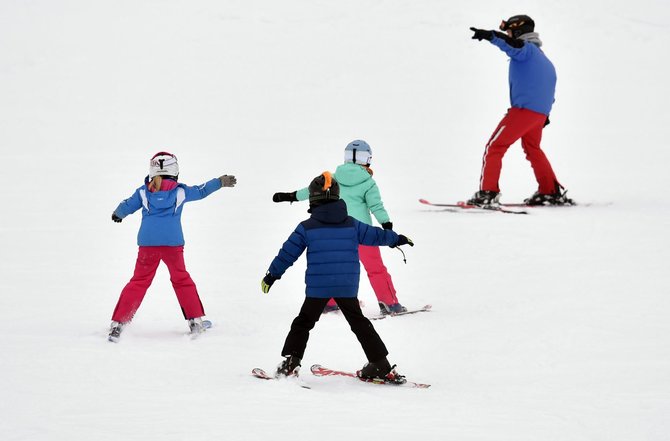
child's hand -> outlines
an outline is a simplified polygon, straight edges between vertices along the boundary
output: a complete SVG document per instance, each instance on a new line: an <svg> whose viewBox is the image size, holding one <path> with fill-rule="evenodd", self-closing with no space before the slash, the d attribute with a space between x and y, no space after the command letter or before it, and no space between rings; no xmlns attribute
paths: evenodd
<svg viewBox="0 0 670 441"><path fill-rule="evenodd" d="M278 278L269 273L269 271L268 271L263 279L262 278L261 284L262 292L267 294L269 291L272 285Z"/></svg>
<svg viewBox="0 0 670 441"><path fill-rule="evenodd" d="M114 212L111 217L112 220L116 223L120 223L122 222L122 218L118 217Z"/></svg>
<svg viewBox="0 0 670 441"><path fill-rule="evenodd" d="M220 181L221 181L222 187L234 187L237 182L235 176L231 175L224 175L219 177Z"/></svg>
<svg viewBox="0 0 670 441"><path fill-rule="evenodd" d="M290 193L282 192L278 192L273 195L273 202L277 203L282 202L296 202L297 200L296 194L297 192L295 191Z"/></svg>
<svg viewBox="0 0 670 441"><path fill-rule="evenodd" d="M413 241L407 237L401 234L400 233L398 240L398 241L395 246L408 245L409 245L413 247L414 245Z"/></svg>
<svg viewBox="0 0 670 441"><path fill-rule="evenodd" d="M384 230L392 230L393 228L393 223L389 221L387 222L381 224L381 225Z"/></svg>

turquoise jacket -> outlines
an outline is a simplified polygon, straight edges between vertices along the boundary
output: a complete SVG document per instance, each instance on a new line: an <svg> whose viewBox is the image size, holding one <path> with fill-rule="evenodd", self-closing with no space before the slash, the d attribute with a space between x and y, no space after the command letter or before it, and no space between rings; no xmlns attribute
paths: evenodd
<svg viewBox="0 0 670 441"><path fill-rule="evenodd" d="M375 217L380 224L391 221L385 209L382 201L380 192L375 181L362 165L351 163L345 163L337 167L334 176L340 187L340 198L346 203L348 215L361 222L372 225L371 212ZM304 188L296 192L296 198L300 201L309 199L309 193L308 188Z"/></svg>

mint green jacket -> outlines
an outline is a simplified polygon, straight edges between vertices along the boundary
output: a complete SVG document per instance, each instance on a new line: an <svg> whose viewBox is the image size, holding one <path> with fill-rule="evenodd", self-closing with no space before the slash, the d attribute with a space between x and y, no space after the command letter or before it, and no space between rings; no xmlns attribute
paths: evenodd
<svg viewBox="0 0 670 441"><path fill-rule="evenodd" d="M337 167L334 176L340 187L340 198L346 203L348 215L356 219L372 226L371 212L380 224L391 221L383 205L380 192L375 181L362 165L351 163L345 163ZM304 188L296 192L296 198L300 201L309 199L309 193L308 188Z"/></svg>

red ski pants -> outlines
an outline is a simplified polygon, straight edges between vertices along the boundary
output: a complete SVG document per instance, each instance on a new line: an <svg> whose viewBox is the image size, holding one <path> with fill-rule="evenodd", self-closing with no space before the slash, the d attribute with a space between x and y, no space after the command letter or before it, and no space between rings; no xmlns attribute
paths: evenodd
<svg viewBox="0 0 670 441"><path fill-rule="evenodd" d="M526 159L531 163L538 186L538 191L543 194L551 194L556 193L558 182L550 163L540 146L543 129L547 116L527 109L515 108L510 108L499 124L488 142L484 153L480 184L480 190L500 192L499 181L502 165L502 159L507 150L512 144L521 139L522 147L526 155Z"/></svg>
<svg viewBox="0 0 670 441"><path fill-rule="evenodd" d="M389 305L398 303L395 289L390 275L383 262L379 246L373 246L359 245L359 258L366 271L372 288L378 300L379 301ZM328 303L329 306L337 305L332 298Z"/></svg>
<svg viewBox="0 0 670 441"><path fill-rule="evenodd" d="M204 316L204 310L195 285L185 267L183 252L183 246L140 246L134 272L131 279L122 291L111 320L124 323L130 321L139 307L148 289L152 282L161 259L166 265L170 274L170 278L184 316L187 319Z"/></svg>

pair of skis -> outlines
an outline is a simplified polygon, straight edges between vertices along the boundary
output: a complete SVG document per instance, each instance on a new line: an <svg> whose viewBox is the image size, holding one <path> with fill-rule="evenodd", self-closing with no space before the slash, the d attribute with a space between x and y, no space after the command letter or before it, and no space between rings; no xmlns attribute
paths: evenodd
<svg viewBox="0 0 670 441"><path fill-rule="evenodd" d="M508 214L519 214L524 215L529 213L524 210L511 209L507 207L525 207L528 205L522 204L502 204L486 207L481 207L467 203L463 201L460 201L454 204L444 203L433 203L425 199L419 199L419 202L426 205L437 207L442 207L447 209L450 211L458 211L470 209L476 210L495 211Z"/></svg>
<svg viewBox="0 0 670 441"><path fill-rule="evenodd" d="M116 336L114 336L110 334L109 336L108 334L108 341L114 343L118 343L120 339L120 334ZM210 329L212 326L212 322L206 319L202 321L202 325L204 329L205 330ZM197 338L200 334L198 333L189 333L185 334L189 336L193 339Z"/></svg>
<svg viewBox="0 0 670 441"><path fill-rule="evenodd" d="M383 385L389 385L401 387L419 388L424 389L430 387L430 384L419 383L408 381L399 384L391 382L386 382L382 380L360 378L353 372L342 371L326 368L318 364L313 364L310 369L313 375L320 377L329 376L337 376L346 377L369 383ZM252 371L252 375L258 378L266 380L278 380L273 376L269 375L266 371L260 368L254 368ZM302 388L310 389L310 386L297 376L286 377L286 379L297 382Z"/></svg>

